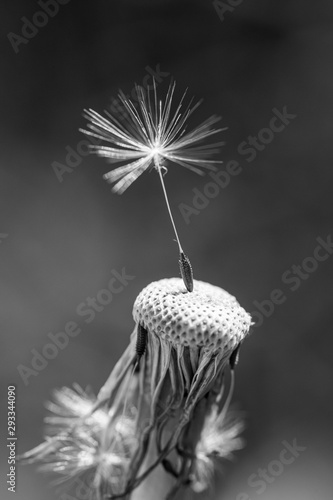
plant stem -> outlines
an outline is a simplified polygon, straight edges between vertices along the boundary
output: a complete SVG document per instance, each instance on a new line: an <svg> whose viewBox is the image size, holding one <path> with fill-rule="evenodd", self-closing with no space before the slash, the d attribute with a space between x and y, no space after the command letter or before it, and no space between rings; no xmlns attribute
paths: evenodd
<svg viewBox="0 0 333 500"><path fill-rule="evenodd" d="M152 471L137 488L135 488L131 495L131 500L164 500L170 491L175 485L177 481L172 475L165 471L162 465L160 464ZM155 462L158 457L155 441L155 437L154 434L151 438L147 454L142 466L142 471L146 470L149 466Z"/></svg>

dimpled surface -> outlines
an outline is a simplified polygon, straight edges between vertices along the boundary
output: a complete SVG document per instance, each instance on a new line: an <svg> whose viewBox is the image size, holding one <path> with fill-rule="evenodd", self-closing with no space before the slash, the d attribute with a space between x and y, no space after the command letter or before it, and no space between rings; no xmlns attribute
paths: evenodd
<svg viewBox="0 0 333 500"><path fill-rule="evenodd" d="M247 334L251 324L251 317L238 303L236 299L223 289L204 282L194 280L194 292L187 292L182 280L178 278L170 278L151 283L141 291L134 304L133 311L134 320L142 325L150 332L176 345L180 345L196 347L204 347L212 349L226 349L232 351Z"/></svg>

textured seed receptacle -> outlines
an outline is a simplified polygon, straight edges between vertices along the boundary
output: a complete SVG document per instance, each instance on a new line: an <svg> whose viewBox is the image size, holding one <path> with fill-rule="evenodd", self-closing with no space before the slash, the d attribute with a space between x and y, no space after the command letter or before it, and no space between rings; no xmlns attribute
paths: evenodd
<svg viewBox="0 0 333 500"><path fill-rule="evenodd" d="M220 349L232 351L244 338L248 333L251 323L251 317L239 304L236 299L226 291L216 286L200 281L194 280L194 291L189 294L185 288L183 282L180 278L170 278L151 283L141 291L134 304L133 311L134 320L144 326L148 331L170 342L176 346L181 345L193 347L204 347L213 350Z"/></svg>

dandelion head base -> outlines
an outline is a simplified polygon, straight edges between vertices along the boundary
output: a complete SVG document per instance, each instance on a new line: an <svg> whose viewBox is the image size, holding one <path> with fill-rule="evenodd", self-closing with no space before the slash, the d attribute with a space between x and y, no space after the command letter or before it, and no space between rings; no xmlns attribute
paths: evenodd
<svg viewBox="0 0 333 500"><path fill-rule="evenodd" d="M149 332L163 338L174 345L179 345L209 349L213 351L222 350L232 352L248 333L251 323L251 317L238 303L236 299L226 291L216 286L200 281L194 280L194 291L190 294L186 293L183 282L179 277L157 281L152 283L142 290L135 302L133 310L133 317L136 322L143 325Z"/></svg>

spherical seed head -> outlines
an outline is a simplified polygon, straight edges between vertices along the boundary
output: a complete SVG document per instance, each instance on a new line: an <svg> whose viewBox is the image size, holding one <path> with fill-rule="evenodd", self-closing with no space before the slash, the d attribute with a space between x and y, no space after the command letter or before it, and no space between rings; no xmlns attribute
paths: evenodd
<svg viewBox="0 0 333 500"><path fill-rule="evenodd" d="M134 320L145 327L149 333L154 334L176 346L182 345L193 347L203 347L213 351L221 349L232 352L248 333L251 323L251 317L239 304L236 299L226 291L216 286L200 281L194 280L194 290L190 294L186 291L183 282L180 278L170 278L151 283L141 291L134 304L133 311Z"/></svg>

